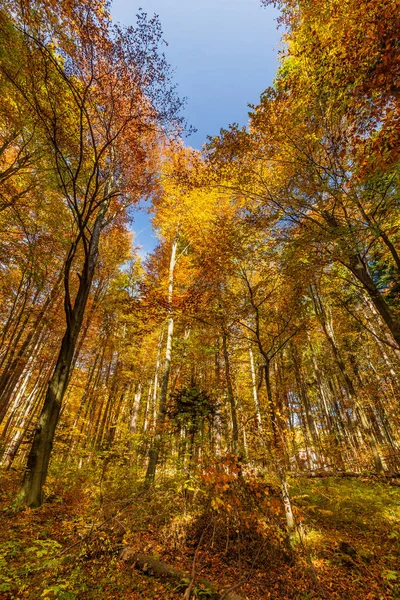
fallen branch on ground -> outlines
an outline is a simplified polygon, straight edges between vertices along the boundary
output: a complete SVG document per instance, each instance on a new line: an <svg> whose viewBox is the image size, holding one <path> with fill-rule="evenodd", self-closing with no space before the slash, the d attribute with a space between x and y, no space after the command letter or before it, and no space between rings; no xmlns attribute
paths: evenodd
<svg viewBox="0 0 400 600"><path fill-rule="evenodd" d="M312 478L310 479L319 478L350 478L369 479L378 481L382 481L386 482L391 480L400 479L400 473L389 473L382 475L376 474L369 472L357 472L335 471L305 471L301 472L297 472L289 473L290 477L299 478Z"/></svg>
<svg viewBox="0 0 400 600"><path fill-rule="evenodd" d="M141 553L137 553L128 547L125 547L120 555L120 560L126 564L131 564L137 569L148 575L152 575L161 579L165 579L179 583L183 581L190 581L190 575L184 572L174 568L159 560L151 556ZM218 590L217 586L213 583L199 577L196 581L197 584L210 591L212 600L220 600L222 597L225 600L244 600L243 596L238 595L229 591Z"/></svg>

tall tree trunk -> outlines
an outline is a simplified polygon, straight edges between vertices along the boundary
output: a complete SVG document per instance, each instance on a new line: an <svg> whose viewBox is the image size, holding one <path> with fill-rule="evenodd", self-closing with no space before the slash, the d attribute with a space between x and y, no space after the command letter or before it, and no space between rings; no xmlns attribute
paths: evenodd
<svg viewBox="0 0 400 600"><path fill-rule="evenodd" d="M152 388L153 384L153 380L149 380L148 386L149 384L146 403L144 411L143 420L143 430L142 428L143 433L147 433L149 426L149 416L151 408Z"/></svg>
<svg viewBox="0 0 400 600"><path fill-rule="evenodd" d="M22 275L11 306L9 312L8 316L3 327L0 339L0 370L3 366L4 362L7 358L9 345L6 346L7 335L14 322L14 314L17 313L17 320L20 320L23 311L27 301L27 293L30 288L31 275L29 276L27 285L25 285L26 275L26 271L23 271ZM22 309L19 308L20 300L22 296Z"/></svg>
<svg viewBox="0 0 400 600"><path fill-rule="evenodd" d="M375 283L368 269L368 265L360 254L351 252L347 257L339 260L354 276L362 286L370 298L375 308L386 325L394 339L400 350L400 321L386 301L384 297ZM322 215L334 234L341 238L341 225L333 215L324 211ZM397 266L399 266L399 257L393 245L385 233L374 223L375 228L379 233L381 238L391 252Z"/></svg>
<svg viewBox="0 0 400 600"><path fill-rule="evenodd" d="M105 433L110 416L112 405L115 401L117 393L118 379L120 367L120 360L117 352L116 359L113 371L113 375L111 385L108 393L108 397L103 411L101 411L101 415L97 432L94 440L93 447L96 450L101 450ZM114 352L109 363L109 371L111 371L113 364Z"/></svg>
<svg viewBox="0 0 400 600"><path fill-rule="evenodd" d="M168 309L169 313L164 368L155 428L155 433L149 453L149 460L146 475L146 485L154 481L161 447L161 438L163 433L166 417L166 408L168 385L169 381L171 364L174 321L172 305L174 282L174 271L177 259L176 255L177 251L178 240L176 237L172 243L169 270L168 303Z"/></svg>
<svg viewBox="0 0 400 600"><path fill-rule="evenodd" d="M323 376L318 365L310 335L308 333L308 338L315 378L317 384L319 395L320 404L328 433L333 442L334 446L333 456L334 462L334 466L341 470L345 470L345 466L341 450L341 438L337 423L333 418L331 413L328 393L323 381Z"/></svg>
<svg viewBox="0 0 400 600"><path fill-rule="evenodd" d="M366 314L369 329L374 337L376 342L381 350L382 354L394 380L398 389L400 390L400 382L393 368L392 358L389 358L388 352L391 352L392 357L396 359L396 363L400 362L400 348L396 348L393 343L391 336L382 322L376 309L374 304L368 295L364 294L362 300L362 310L365 315L365 309L367 309Z"/></svg>
<svg viewBox="0 0 400 600"><path fill-rule="evenodd" d="M93 390L92 385L92 381L94 377L99 359L100 359L100 348L96 352L96 353L93 361L89 368L83 393L76 413L74 419L67 441L66 456L70 454L74 446L73 442L75 437L81 415L84 408L86 405L86 412L88 407L87 400ZM103 351L104 353L104 346Z"/></svg>
<svg viewBox="0 0 400 600"><path fill-rule="evenodd" d="M250 371L251 375L252 389L254 405L256 413L257 421L257 427L261 442L264 443L263 433L263 429L261 413L257 386L255 370L253 350L251 344L249 344L249 351Z"/></svg>
<svg viewBox="0 0 400 600"><path fill-rule="evenodd" d="M156 363L152 388L151 405L149 405L149 412L148 417L151 431L155 431L157 416L157 402L159 391L159 377L162 359L161 357L162 353L162 349L164 336L164 330L162 330L159 339L157 354Z"/></svg>
<svg viewBox="0 0 400 600"><path fill-rule="evenodd" d="M224 326L223 328L222 336L223 348L223 352L225 364L225 374L227 390L227 394L229 405L231 410L232 428L232 442L233 452L238 455L239 447L239 442L238 423L236 406L234 394L233 389L228 349L227 342L227 335Z"/></svg>
<svg viewBox="0 0 400 600"><path fill-rule="evenodd" d="M352 272L355 277L362 285L380 316L392 335L399 349L400 349L400 322L394 315L391 309L375 284L366 266L360 256L354 255L348 263L344 263L347 268Z"/></svg>
<svg viewBox="0 0 400 600"><path fill-rule="evenodd" d="M317 291L313 287L312 292L316 314L322 326L326 338L330 345L337 365L348 391L348 394L352 401L361 422L363 434L370 446L373 454L375 466L378 473L384 471L384 466L374 434L367 416L365 413L364 408L358 397L352 380L349 375L345 364L343 360L336 341L331 321L327 314L321 299ZM349 425L351 429L351 423Z"/></svg>
<svg viewBox="0 0 400 600"><path fill-rule="evenodd" d="M108 204L104 202L96 218L86 253L78 290L73 306L69 306L69 281L71 264L67 261L65 269L66 301L66 310L67 324L54 372L49 382L44 403L34 435L33 442L28 456L27 465L21 488L16 500L18 506L26 505L32 507L40 506L43 499L43 486L46 480L53 443L63 399L69 380L72 361L79 333L81 327L98 257L98 249L100 236Z"/></svg>
<svg viewBox="0 0 400 600"><path fill-rule="evenodd" d="M295 377L299 395L305 414L305 431L308 427L309 434L310 434L313 446L313 450L317 457L320 467L322 462L320 456L320 442L317 429L314 418L311 411L311 405L306 386L304 382L302 366L301 360L295 344L291 344L291 348L294 365Z"/></svg>
<svg viewBox="0 0 400 600"><path fill-rule="evenodd" d="M130 433L135 434L137 431L137 421L140 403L142 391L142 385L140 382L136 385L133 400L130 412L130 418L129 429Z"/></svg>
<svg viewBox="0 0 400 600"><path fill-rule="evenodd" d="M12 437L3 458L2 463L6 464L8 469L10 468L17 454L23 440L33 419L37 413L37 409L44 394L46 387L46 378L43 383L40 380L40 374L32 390L27 399L12 433Z"/></svg>

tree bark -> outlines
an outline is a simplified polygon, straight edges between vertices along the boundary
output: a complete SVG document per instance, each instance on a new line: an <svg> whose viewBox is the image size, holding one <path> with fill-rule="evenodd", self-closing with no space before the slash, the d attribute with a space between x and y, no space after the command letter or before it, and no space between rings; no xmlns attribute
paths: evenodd
<svg viewBox="0 0 400 600"><path fill-rule="evenodd" d="M249 355L251 378L252 386L253 398L257 419L257 426L261 442L264 443L263 432L262 418L258 394L256 378L254 362L254 357L252 347L250 342L249 347Z"/></svg>
<svg viewBox="0 0 400 600"><path fill-rule="evenodd" d="M96 218L86 254L82 271L78 290L73 307L68 308L66 297L66 310L67 324L54 372L49 382L44 403L34 435L33 442L28 456L27 465L23 480L21 489L16 499L16 505L35 507L40 506L43 500L43 486L46 480L55 433L58 422L63 399L68 384L73 357L80 329L82 325L85 309L91 286L97 261L100 235L108 204L104 202ZM70 265L67 261L65 268L65 274L66 296L69 291L69 273Z"/></svg>
<svg viewBox="0 0 400 600"><path fill-rule="evenodd" d="M228 399L231 411L232 427L232 440L233 452L237 455L239 448L239 443L238 424L236 406L232 382L228 349L227 344L227 335L224 328L222 334L223 347L223 351L225 366L225 376L226 380L227 390Z"/></svg>
<svg viewBox="0 0 400 600"><path fill-rule="evenodd" d="M161 440L166 418L166 405L172 353L172 347L174 324L172 305L174 282L174 271L177 259L176 257L178 241L176 237L172 244L169 271L168 304L169 308L169 312L164 369L160 394L159 406L158 408L155 429L155 433L149 453L149 460L145 480L147 485L154 481L161 447Z"/></svg>
<svg viewBox="0 0 400 600"><path fill-rule="evenodd" d="M370 298L375 308L391 333L400 350L400 323L394 316L390 308L382 295L376 286L366 266L360 257L357 255L352 257L348 263L344 263L362 285Z"/></svg>
<svg viewBox="0 0 400 600"><path fill-rule="evenodd" d="M14 390L16 389L27 365L36 349L37 344L42 332L43 324L43 318L52 306L57 296L62 278L62 274L60 274L51 291L43 305L32 326L26 336L18 351L0 377L0 425L7 413ZM23 332L24 327L20 328Z"/></svg>
<svg viewBox="0 0 400 600"><path fill-rule="evenodd" d="M363 406L359 399L356 391L338 347L336 341L331 321L327 316L321 298L316 290L312 288L312 293L314 301L315 310L324 332L325 336L331 347L335 361L341 374L349 395L354 404L355 410L361 422L363 434L370 446L373 454L375 466L377 472L384 472L384 466L374 434Z"/></svg>

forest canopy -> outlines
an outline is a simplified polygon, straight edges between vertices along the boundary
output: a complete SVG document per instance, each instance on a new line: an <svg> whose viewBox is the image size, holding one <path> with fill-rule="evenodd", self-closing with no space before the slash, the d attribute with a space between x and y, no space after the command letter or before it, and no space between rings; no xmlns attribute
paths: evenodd
<svg viewBox="0 0 400 600"><path fill-rule="evenodd" d="M0 13L0 453L5 529L11 528L2 550L0 593L7 598L251 598L400 598L398 483L400 472L400 389L399 10L393 0L279 0L282 47L276 79L251 109L247 126L231 125L196 150L184 143L183 101L178 97L165 56L160 21L140 10L132 27L115 26L104 0L1 0ZM159 246L141 259L132 234L132 208L146 199ZM140 569L164 577L161 592L142 579L125 580L121 565L131 561ZM35 526L65 510L60 529L32 539ZM216 585L198 577L201 559ZM90 569L104 569L101 591ZM269 560L276 566L268 575L262 566ZM379 524L362 534L369 518ZM164 565L160 556L190 576ZM75 566L71 551L82 553ZM26 538L16 535L20 523ZM33 546L36 559L27 559Z"/></svg>

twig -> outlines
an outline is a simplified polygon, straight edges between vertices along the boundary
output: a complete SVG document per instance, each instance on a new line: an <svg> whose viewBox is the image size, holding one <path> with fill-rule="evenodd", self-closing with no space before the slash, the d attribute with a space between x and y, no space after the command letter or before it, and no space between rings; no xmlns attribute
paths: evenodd
<svg viewBox="0 0 400 600"><path fill-rule="evenodd" d="M84 542L92 536L94 532L98 531L106 524L110 521L117 519L120 514L121 514L128 508L133 504L135 504L137 497L131 500L122 507L116 514L111 516L106 519L96 527L92 528L90 532L85 536L73 544L69 546L57 555L57 558L68 552L68 551Z"/></svg>
<svg viewBox="0 0 400 600"><path fill-rule="evenodd" d="M186 590L184 595L184 599L182 600L190 600L191 595L194 585L196 574L196 562L197 558L203 538L205 533L208 529L210 525L209 523L205 529L203 529L203 530L196 548L192 564L191 579L189 585Z"/></svg>

